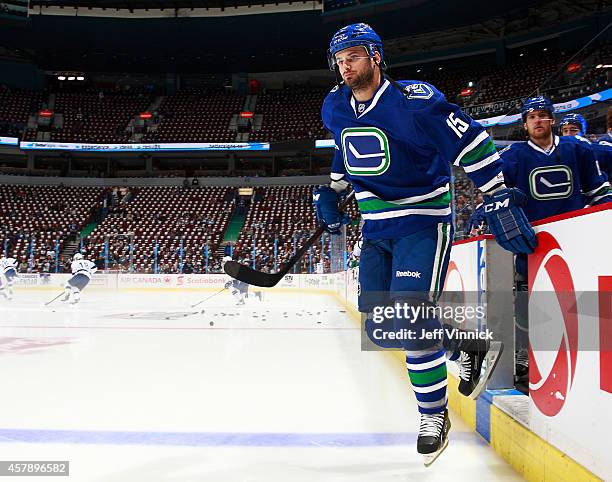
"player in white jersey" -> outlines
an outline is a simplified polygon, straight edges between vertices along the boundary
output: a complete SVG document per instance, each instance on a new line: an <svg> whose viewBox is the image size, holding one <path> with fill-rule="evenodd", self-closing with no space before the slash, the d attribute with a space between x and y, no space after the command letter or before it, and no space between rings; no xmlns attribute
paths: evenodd
<svg viewBox="0 0 612 482"><path fill-rule="evenodd" d="M68 281L65 287L65 293L62 301L65 302L69 301L72 304L77 304L80 300L80 293L88 284L92 276L97 270L97 269L94 263L88 260L83 259L82 254L76 253L71 264L72 277Z"/></svg>
<svg viewBox="0 0 612 482"><path fill-rule="evenodd" d="M245 301L249 296L249 284L245 282L233 279L225 283L224 288L227 289L231 289L231 293L236 300L236 306L241 306L245 305ZM263 301L263 295L261 291L252 292L259 301ZM229 256L222 257L222 268L227 261L231 261L233 259Z"/></svg>
<svg viewBox="0 0 612 482"><path fill-rule="evenodd" d="M0 293L6 300L11 300L13 296L13 289L14 279L17 275L17 260L11 257L3 256L0 259Z"/></svg>

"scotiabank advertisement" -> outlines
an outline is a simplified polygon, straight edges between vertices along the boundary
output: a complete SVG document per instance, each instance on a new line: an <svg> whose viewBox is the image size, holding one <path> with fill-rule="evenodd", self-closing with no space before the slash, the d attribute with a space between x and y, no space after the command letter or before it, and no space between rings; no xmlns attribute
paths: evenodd
<svg viewBox="0 0 612 482"><path fill-rule="evenodd" d="M536 226L539 246L529 260L530 428L538 435L604 480L612 480L612 459L609 444L612 422L612 259L611 251L612 227L612 206L604 210L597 210Z"/></svg>

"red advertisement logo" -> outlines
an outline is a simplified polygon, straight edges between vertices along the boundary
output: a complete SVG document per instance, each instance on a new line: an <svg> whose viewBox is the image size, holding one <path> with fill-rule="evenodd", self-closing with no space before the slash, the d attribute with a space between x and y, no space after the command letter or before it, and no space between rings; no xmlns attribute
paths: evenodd
<svg viewBox="0 0 612 482"><path fill-rule="evenodd" d="M564 334L559 344L553 366L546 377L540 372L530 342L529 351L529 373L530 395L534 403L541 413L550 417L557 415L563 408L574 379L578 353L578 320L576 295L573 281L569 267L565 260L561 257L562 250L555 238L549 232L542 232L537 234L538 246L535 252L529 258L529 296L532 297L532 290L534 282L540 270L544 269L552 283L563 316Z"/></svg>

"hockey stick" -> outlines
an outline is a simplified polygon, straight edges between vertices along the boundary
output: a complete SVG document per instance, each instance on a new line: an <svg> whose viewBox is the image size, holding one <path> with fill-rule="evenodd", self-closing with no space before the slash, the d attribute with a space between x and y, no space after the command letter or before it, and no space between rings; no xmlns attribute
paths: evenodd
<svg viewBox="0 0 612 482"><path fill-rule="evenodd" d="M64 295L65 291L63 291L51 300L45 303L45 306L47 306L54 302L55 301L63 295Z"/></svg>
<svg viewBox="0 0 612 482"><path fill-rule="evenodd" d="M264 287L273 287L281 280L316 242L324 232L325 228L320 225L313 234L288 262L284 264L278 272L274 273L266 273L255 270L247 266L234 261L229 261L224 264L224 271L231 277L255 286ZM340 211L344 210L354 198L355 192L352 190L339 207Z"/></svg>
<svg viewBox="0 0 612 482"><path fill-rule="evenodd" d="M214 297L222 292L228 288L223 287L220 291L219 291L208 297L203 300L199 301L199 302L189 306L192 308L193 308L205 302Z"/></svg>

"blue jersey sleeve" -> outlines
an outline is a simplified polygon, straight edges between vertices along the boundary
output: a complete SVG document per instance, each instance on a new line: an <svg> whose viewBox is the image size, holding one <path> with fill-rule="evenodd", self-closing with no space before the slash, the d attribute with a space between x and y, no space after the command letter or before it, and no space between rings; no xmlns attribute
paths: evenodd
<svg viewBox="0 0 612 482"><path fill-rule="evenodd" d="M591 145L595 154L598 164L600 168L608 177L609 182L612 175L612 143L605 141L600 141L600 143Z"/></svg>
<svg viewBox="0 0 612 482"><path fill-rule="evenodd" d="M432 147L439 152L442 159L454 165L462 167L468 176L482 192L488 192L502 185L504 181L502 170L502 163L493 142L484 128L461 110L457 105L447 102L443 94L434 87L427 83L406 85L407 99L415 101L413 105L420 109L416 117L417 135L423 139L428 139Z"/></svg>
<svg viewBox="0 0 612 482"><path fill-rule="evenodd" d="M332 181L335 182L343 181L346 174L346 170L342 153L338 146L338 142L335 140L334 155L331 167L331 172L330 176Z"/></svg>
<svg viewBox="0 0 612 482"><path fill-rule="evenodd" d="M346 173L343 156L339 147L340 145L339 140L334 137L334 156L332 162L330 175L332 182L339 182L343 183ZM338 88L336 85L329 93L323 103L321 111L321 116L324 127L333 134L331 127L331 119L338 93L337 94Z"/></svg>
<svg viewBox="0 0 612 482"><path fill-rule="evenodd" d="M600 168L596 159L594 150L588 144L580 145L578 164L580 172L581 189L586 198L587 205L594 205L612 201L612 192L607 176Z"/></svg>

